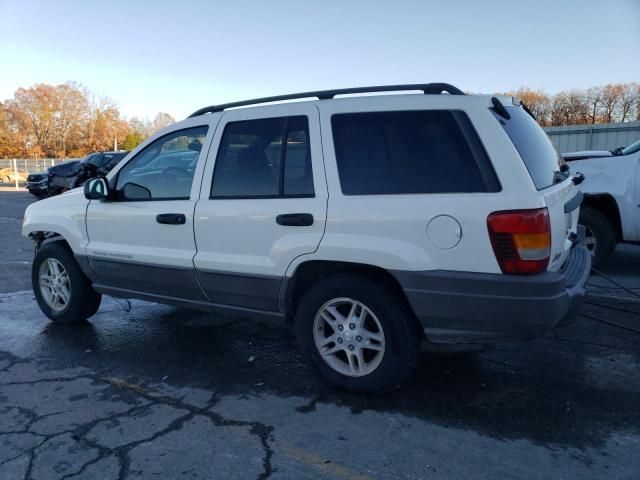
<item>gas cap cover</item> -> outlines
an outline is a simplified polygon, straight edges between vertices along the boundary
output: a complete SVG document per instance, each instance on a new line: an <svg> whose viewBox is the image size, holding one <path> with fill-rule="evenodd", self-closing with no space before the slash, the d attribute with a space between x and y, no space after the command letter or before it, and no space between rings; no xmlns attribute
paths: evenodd
<svg viewBox="0 0 640 480"><path fill-rule="evenodd" d="M462 229L458 221L454 218L448 215L440 215L431 219L427 226L427 237L430 243L440 250L448 250L453 248L458 245L462 237Z"/></svg>

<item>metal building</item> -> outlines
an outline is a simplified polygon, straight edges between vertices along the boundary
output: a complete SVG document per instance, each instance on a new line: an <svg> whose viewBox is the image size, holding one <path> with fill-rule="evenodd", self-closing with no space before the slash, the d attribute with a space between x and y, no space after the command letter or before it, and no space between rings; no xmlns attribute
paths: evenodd
<svg viewBox="0 0 640 480"><path fill-rule="evenodd" d="M640 139L640 121L590 125L578 125L547 127L544 129L561 153L565 153L586 150L612 150L618 147L624 147Z"/></svg>

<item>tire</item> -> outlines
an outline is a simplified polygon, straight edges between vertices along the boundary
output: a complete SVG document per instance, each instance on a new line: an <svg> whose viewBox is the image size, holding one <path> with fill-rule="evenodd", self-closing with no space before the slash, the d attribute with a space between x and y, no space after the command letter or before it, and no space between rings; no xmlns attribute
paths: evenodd
<svg viewBox="0 0 640 480"><path fill-rule="evenodd" d="M615 228L602 212L591 207L582 207L578 223L585 227L587 236L587 245L593 256L593 266L599 268L604 265L614 251L617 242Z"/></svg>
<svg viewBox="0 0 640 480"><path fill-rule="evenodd" d="M381 393L398 388L411 374L419 357L420 336L415 321L402 300L384 286L360 276L351 274L335 274L320 279L312 285L299 301L295 317L295 328L298 344L307 363L326 385L354 393L364 392ZM333 341L327 346L316 346L318 336L321 343L331 337L342 339L340 345ZM345 317L342 331L333 330L329 322L323 318L330 318L339 327ZM351 374L347 372L351 367L348 348L354 348L350 354L356 368ZM364 325L353 328L365 311ZM355 304L355 322L347 317ZM325 314L330 311L342 312L342 317ZM329 355L325 353L335 349L337 353ZM380 353L380 345L385 346Z"/></svg>
<svg viewBox="0 0 640 480"><path fill-rule="evenodd" d="M81 270L74 258L72 252L61 242L53 242L43 245L37 252L32 267L32 286L38 304L43 313L54 322L62 324L72 324L82 322L96 313L100 305L102 296L92 288L91 283ZM50 287L41 287L41 280L48 285L52 285L61 293L52 296ZM54 272L57 268L60 273L56 277ZM49 278L43 281L41 274ZM66 273L67 283L62 273ZM57 284L53 284L57 280L61 282Z"/></svg>

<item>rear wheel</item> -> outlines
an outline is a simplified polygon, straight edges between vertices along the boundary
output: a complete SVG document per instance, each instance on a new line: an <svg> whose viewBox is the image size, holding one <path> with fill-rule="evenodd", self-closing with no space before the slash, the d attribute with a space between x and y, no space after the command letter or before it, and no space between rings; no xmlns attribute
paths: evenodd
<svg viewBox="0 0 640 480"><path fill-rule="evenodd" d="M60 242L52 242L41 247L35 256L32 268L32 283L34 294L42 312L50 319L55 322L68 324L80 322L85 320L97 312L101 301L101 295L93 289L89 280L81 270L70 251Z"/></svg>
<svg viewBox="0 0 640 480"><path fill-rule="evenodd" d="M593 256L593 266L598 268L605 264L614 250L616 245L616 234L613 225L602 212L590 207L583 207L580 213L579 223L585 227L585 239L587 247L591 252Z"/></svg>
<svg viewBox="0 0 640 480"><path fill-rule="evenodd" d="M313 284L299 302L295 317L297 339L306 360L312 369L328 385L352 392L374 392L387 391L398 387L412 372L419 354L419 338L410 315L406 310L401 299L390 293L388 289L363 277L349 274L336 274L324 278Z"/></svg>

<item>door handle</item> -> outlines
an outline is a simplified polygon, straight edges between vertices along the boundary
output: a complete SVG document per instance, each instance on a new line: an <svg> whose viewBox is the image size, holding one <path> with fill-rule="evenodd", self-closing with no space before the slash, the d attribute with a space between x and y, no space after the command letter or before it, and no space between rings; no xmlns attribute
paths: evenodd
<svg viewBox="0 0 640 480"><path fill-rule="evenodd" d="M306 213L291 213L289 214L281 214L276 216L276 221L279 225L288 226L309 226L313 225L314 219L312 214Z"/></svg>
<svg viewBox="0 0 640 480"><path fill-rule="evenodd" d="M168 224L181 225L186 223L186 217L184 214L176 213L164 213L156 215L156 221L161 224Z"/></svg>

